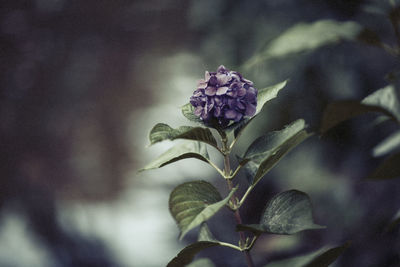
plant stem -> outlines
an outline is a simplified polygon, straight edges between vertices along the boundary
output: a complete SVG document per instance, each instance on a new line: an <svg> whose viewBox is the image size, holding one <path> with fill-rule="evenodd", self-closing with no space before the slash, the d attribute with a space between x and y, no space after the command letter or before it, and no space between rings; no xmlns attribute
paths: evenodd
<svg viewBox="0 0 400 267"><path fill-rule="evenodd" d="M240 208L246 199L247 197L254 187L252 184L251 186L249 186L247 190L238 204L238 208Z"/></svg>
<svg viewBox="0 0 400 267"><path fill-rule="evenodd" d="M222 137L222 142L224 154L224 167L225 175L226 177L230 176L231 172L230 163L229 157L230 151L228 148L226 135ZM253 262L250 254L248 250L247 249L242 251L245 255L246 260L248 267L254 267L254 263ZM239 232L240 241L240 245L238 245L242 248L247 245L246 244L246 238L243 232ZM239 209L235 209L234 213L237 225L238 224L242 224L241 216L240 215ZM228 186L230 192L233 188L233 184L231 180L232 179L226 179ZM235 207L236 206L238 201L235 195L236 194L233 194L231 200Z"/></svg>
<svg viewBox="0 0 400 267"><path fill-rule="evenodd" d="M226 178L225 173L220 169L210 160L208 160L208 162L220 175L221 173L221 175L225 180Z"/></svg>
<svg viewBox="0 0 400 267"><path fill-rule="evenodd" d="M218 242L219 245L232 248L233 249L240 251L243 251L241 248L235 245L229 243L223 242Z"/></svg>
<svg viewBox="0 0 400 267"><path fill-rule="evenodd" d="M233 179L242 167L244 165L239 165L233 173L233 174L226 178L229 179Z"/></svg>

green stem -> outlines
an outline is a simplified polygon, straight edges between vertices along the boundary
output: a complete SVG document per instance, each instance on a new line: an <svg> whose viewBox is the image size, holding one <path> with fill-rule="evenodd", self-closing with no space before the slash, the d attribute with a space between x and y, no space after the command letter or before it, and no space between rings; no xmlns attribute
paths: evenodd
<svg viewBox="0 0 400 267"><path fill-rule="evenodd" d="M224 172L219 168L218 167L218 166L214 164L211 160L208 160L208 162L216 171L217 169L217 171L224 179L228 179L227 178Z"/></svg>
<svg viewBox="0 0 400 267"><path fill-rule="evenodd" d="M242 167L244 165L239 165L235 170L232 175L231 174L228 178L227 176L226 179L233 179Z"/></svg>
<svg viewBox="0 0 400 267"><path fill-rule="evenodd" d="M247 197L254 187L253 185L250 185L240 201L238 205L238 208L240 208L246 199Z"/></svg>
<svg viewBox="0 0 400 267"><path fill-rule="evenodd" d="M224 153L224 165L225 177L229 177L231 173L230 162L229 158L230 150L228 147L227 142L228 142L227 138L228 137L224 134L221 135L222 139L222 145L223 145L222 149ZM243 232L240 231L239 234L240 241L240 245L239 245L245 256L248 267L254 267L254 263L253 262L250 254L248 250L242 248L245 248L246 244L246 238ZM238 224L242 224L242 220L238 209L235 209L234 213L236 222ZM228 186L230 192L233 188L233 184L231 179L226 179ZM237 206L237 199L235 195L236 194L233 194L231 200L233 204L233 206Z"/></svg>
<svg viewBox="0 0 400 267"><path fill-rule="evenodd" d="M246 249L249 250L253 247L255 243L259 236L260 235L255 235L252 240L251 242Z"/></svg>
<svg viewBox="0 0 400 267"><path fill-rule="evenodd" d="M219 245L228 247L232 248L236 250L243 251L242 248L241 248L238 246L228 243L222 242L218 242Z"/></svg>
<svg viewBox="0 0 400 267"><path fill-rule="evenodd" d="M231 150L237 141L239 136L235 138L231 143L229 147L230 151Z"/></svg>

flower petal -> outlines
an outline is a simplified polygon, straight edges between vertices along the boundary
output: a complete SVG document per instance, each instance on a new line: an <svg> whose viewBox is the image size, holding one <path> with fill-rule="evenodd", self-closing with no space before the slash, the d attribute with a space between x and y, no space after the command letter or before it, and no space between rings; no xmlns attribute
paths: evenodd
<svg viewBox="0 0 400 267"><path fill-rule="evenodd" d="M229 71L224 67L226 66L220 65L217 70L218 73L225 73Z"/></svg>
<svg viewBox="0 0 400 267"><path fill-rule="evenodd" d="M253 116L255 114L256 110L256 106L252 104L247 104L245 112L246 117L247 116Z"/></svg>
<svg viewBox="0 0 400 267"><path fill-rule="evenodd" d="M248 102L253 102L256 97L257 93L255 88L251 87L247 90L246 96L245 97Z"/></svg>
<svg viewBox="0 0 400 267"><path fill-rule="evenodd" d="M245 88L241 87L237 90L237 95L240 97L244 96L244 94L245 96L247 92Z"/></svg>
<svg viewBox="0 0 400 267"><path fill-rule="evenodd" d="M246 107L241 101L237 101L237 105L236 103L237 108L242 109L240 110L245 110L246 108Z"/></svg>
<svg viewBox="0 0 400 267"><path fill-rule="evenodd" d="M218 107L215 107L214 111L214 115L215 117L219 117L221 113L221 108L217 106Z"/></svg>
<svg viewBox="0 0 400 267"><path fill-rule="evenodd" d="M230 96L232 97L235 98L237 97L237 91L236 90L233 90L229 91L225 94Z"/></svg>
<svg viewBox="0 0 400 267"><path fill-rule="evenodd" d="M230 76L225 74L221 74L219 72L216 76L218 81L218 85L223 86L221 85L225 85L233 78Z"/></svg>
<svg viewBox="0 0 400 267"><path fill-rule="evenodd" d="M211 110L214 106L214 101L210 100L211 101L206 102L205 108L205 112L207 112L207 113L211 111Z"/></svg>
<svg viewBox="0 0 400 267"><path fill-rule="evenodd" d="M236 72L232 72L231 75L234 81L239 82L241 81L241 75L240 74Z"/></svg>
<svg viewBox="0 0 400 267"><path fill-rule="evenodd" d="M208 82L211 76L211 75L207 70L205 73L205 80L204 78L205 82Z"/></svg>
<svg viewBox="0 0 400 267"><path fill-rule="evenodd" d="M253 82L244 78L242 78L242 81L252 86L253 84Z"/></svg>
<svg viewBox="0 0 400 267"><path fill-rule="evenodd" d="M203 107L199 106L197 106L194 111L194 115L199 116L201 116L203 109Z"/></svg>
<svg viewBox="0 0 400 267"><path fill-rule="evenodd" d="M212 75L209 79L208 83L209 83L210 86L214 86L218 84L218 80L216 76L214 75Z"/></svg>
<svg viewBox="0 0 400 267"><path fill-rule="evenodd" d="M240 121L243 117L243 114L241 113L237 113L237 115L234 120L236 121L234 122L236 122Z"/></svg>
<svg viewBox="0 0 400 267"><path fill-rule="evenodd" d="M230 119L234 119L236 118L238 113L234 110L232 109L230 109L226 111L225 114L225 118Z"/></svg>
<svg viewBox="0 0 400 267"><path fill-rule="evenodd" d="M224 87L220 87L218 88L216 94L218 95L222 95L227 93L225 92L227 92L229 88L225 86Z"/></svg>
<svg viewBox="0 0 400 267"><path fill-rule="evenodd" d="M207 87L208 83L206 81L202 80L201 79L198 83L198 84L197 88L201 89L205 89Z"/></svg>
<svg viewBox="0 0 400 267"><path fill-rule="evenodd" d="M214 96L216 94L216 90L218 90L214 87L210 86L205 89L205 94L209 96Z"/></svg>

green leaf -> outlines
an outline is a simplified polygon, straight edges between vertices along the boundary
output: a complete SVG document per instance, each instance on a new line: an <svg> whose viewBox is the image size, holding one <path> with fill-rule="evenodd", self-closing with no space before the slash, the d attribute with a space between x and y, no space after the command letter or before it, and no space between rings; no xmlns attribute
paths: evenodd
<svg viewBox="0 0 400 267"><path fill-rule="evenodd" d="M208 223L203 222L200 227L199 233L198 236L198 241L207 241L218 242L220 241L216 240L214 236L211 232L207 224Z"/></svg>
<svg viewBox="0 0 400 267"><path fill-rule="evenodd" d="M296 53L313 50L326 45L336 43L342 40L352 40L356 39L362 30L361 26L355 22L350 21L346 22L342 22L331 20L320 20L312 23L300 23L286 30L278 37L274 40L262 51L253 56L250 60L245 63L246 68L251 67L269 59L281 57Z"/></svg>
<svg viewBox="0 0 400 267"><path fill-rule="evenodd" d="M299 119L286 126L285 125L284 129L276 131L270 132L260 137L253 141L247 149L243 157L255 161L260 161L265 158L266 155L269 156L273 150L285 143L285 142L296 134L305 129L306 125L304 119Z"/></svg>
<svg viewBox="0 0 400 267"><path fill-rule="evenodd" d="M399 122L400 118L400 106L396 95L394 86L390 85L376 91L362 100L361 102L355 101L340 101L334 102L328 105L324 112L320 131L324 133L341 122L366 113L373 112L377 112L382 113L388 116L394 121Z"/></svg>
<svg viewBox="0 0 400 267"><path fill-rule="evenodd" d="M215 187L209 183L204 181L196 181L192 182L188 182L180 185L173 190L169 199L169 208L172 215L176 221L181 231L180 238L181 239L185 236L187 232L209 219L219 211L229 200L235 191L237 189L233 189L227 197L223 200Z"/></svg>
<svg viewBox="0 0 400 267"><path fill-rule="evenodd" d="M340 123L344 121L355 117L361 115L372 112L380 112L390 116L386 111L386 110L379 107L366 105L356 101L349 101L340 101L334 102L328 105L324 112L321 126L320 130L321 134L326 132Z"/></svg>
<svg viewBox="0 0 400 267"><path fill-rule="evenodd" d="M304 266L305 267L327 267L335 261L350 245L350 242L346 242L343 246L332 248L326 251L320 255Z"/></svg>
<svg viewBox="0 0 400 267"><path fill-rule="evenodd" d="M203 124L203 122L198 116L194 115L194 106L190 103L186 103L188 104L183 105L181 109L183 115L189 120L193 122L199 123Z"/></svg>
<svg viewBox="0 0 400 267"><path fill-rule="evenodd" d="M182 126L176 129L171 128L169 125L163 123L159 123L154 126L150 133L149 139L152 145L159 142L166 140L185 139L204 142L217 148L217 143L214 137L209 129L200 127Z"/></svg>
<svg viewBox="0 0 400 267"><path fill-rule="evenodd" d="M396 226L400 224L400 209L399 209L392 219L390 223L387 228L386 232L390 232L396 228Z"/></svg>
<svg viewBox="0 0 400 267"><path fill-rule="evenodd" d="M184 248L184 249L180 251L178 255L168 263L167 267L181 267L185 266L190 263L191 263L195 255L201 251L207 248L218 246L220 244L217 242L201 241L192 244Z"/></svg>
<svg viewBox="0 0 400 267"><path fill-rule="evenodd" d="M255 184L259 182L277 163L289 152L295 147L312 135L303 130L295 135L289 139L283 144L271 153L271 155L265 158L264 159L259 166L253 180L253 184Z"/></svg>
<svg viewBox="0 0 400 267"><path fill-rule="evenodd" d="M286 80L282 82L265 88L261 89L258 91L257 100L256 114L258 114L262 109L267 102L277 97L279 91L285 87L288 81L289 80Z"/></svg>
<svg viewBox="0 0 400 267"><path fill-rule="evenodd" d="M365 105L379 107L385 110L389 115L389 116L398 121L400 118L400 107L394 85L389 85L385 87L381 89L380 89L369 95L360 102Z"/></svg>
<svg viewBox="0 0 400 267"><path fill-rule="evenodd" d="M253 161L247 159L243 159L240 157L236 155L236 157L240 165L244 166L244 168L243 168L245 172L246 178L249 184L253 184L254 178L260 165L260 164Z"/></svg>
<svg viewBox="0 0 400 267"><path fill-rule="evenodd" d="M287 266L294 267L328 267L332 263L347 249L350 243L348 242L341 246L328 249L327 248L323 248L305 255L299 256L292 258L278 261L269 263L264 267L289 267Z"/></svg>
<svg viewBox="0 0 400 267"><path fill-rule="evenodd" d="M228 128L229 131L234 129L234 135L236 139L240 136L241 133L249 124L260 112L267 102L277 97L279 91L285 87L288 81L289 80L286 80L282 82L262 89L258 90L256 111L255 115L251 118L246 119L232 125Z"/></svg>
<svg viewBox="0 0 400 267"><path fill-rule="evenodd" d="M238 225L236 230L240 231L249 230L257 235L264 232L275 234L294 234L304 230L317 229L326 228L323 226L318 225L313 222L311 201L308 195L303 192L295 190L290 190L281 193L273 197L267 204L263 213L259 224L245 225Z"/></svg>
<svg viewBox="0 0 400 267"><path fill-rule="evenodd" d="M205 144L198 142L194 142L185 142L177 145L168 150L161 155L156 159L138 171L143 171L162 167L166 165L183 159L190 158L196 158L200 160L204 161L208 163L209 162L209 158L206 146Z"/></svg>
<svg viewBox="0 0 400 267"><path fill-rule="evenodd" d="M264 176L268 172L292 149L311 135L304 130L306 125L303 119L299 119L284 128L283 130L271 132L256 139L249 147L242 158L250 161L245 167L248 173L254 174L252 181L253 186L254 185L259 182Z"/></svg>
<svg viewBox="0 0 400 267"><path fill-rule="evenodd" d="M373 152L373 156L376 157L386 155L396 150L400 147L400 131L396 131L388 137L386 138L376 146L374 147Z"/></svg>
<svg viewBox="0 0 400 267"><path fill-rule="evenodd" d="M400 176L400 153L399 153L388 156L378 167L378 168L373 171L367 178L367 179L378 180L384 180L388 179L399 178Z"/></svg>

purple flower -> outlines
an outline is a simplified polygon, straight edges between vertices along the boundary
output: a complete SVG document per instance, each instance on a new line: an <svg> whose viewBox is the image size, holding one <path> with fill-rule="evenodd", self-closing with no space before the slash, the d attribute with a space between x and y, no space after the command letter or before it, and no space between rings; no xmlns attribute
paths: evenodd
<svg viewBox="0 0 400 267"><path fill-rule="evenodd" d="M253 82L243 78L241 74L235 71L230 71L221 65L217 70L217 72L205 72L205 78L199 81L197 88L194 92L190 99L190 103L194 106L194 114L199 117L205 124L209 124L217 122L220 126L224 127L228 126L231 122L237 122L246 117L250 117L254 115L256 111L257 99L257 89L253 87Z"/></svg>

